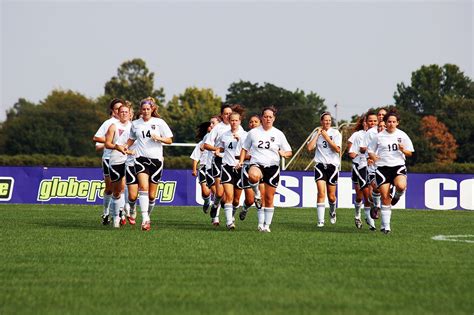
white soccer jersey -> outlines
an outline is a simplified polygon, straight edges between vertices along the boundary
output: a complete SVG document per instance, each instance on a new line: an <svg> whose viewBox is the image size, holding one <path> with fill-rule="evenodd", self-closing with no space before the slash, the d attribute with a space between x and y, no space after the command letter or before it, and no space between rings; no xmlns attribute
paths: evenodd
<svg viewBox="0 0 474 315"><path fill-rule="evenodd" d="M375 126L367 130L366 134L361 143L360 147L362 147L367 148L369 144L378 133L378 129L377 126ZM368 172L370 173L374 173L375 171L375 166L373 163L372 165L368 165ZM368 149L365 154L366 159L368 159L369 158L368 153Z"/></svg>
<svg viewBox="0 0 474 315"><path fill-rule="evenodd" d="M411 140L406 133L401 130L397 129L392 133L390 133L386 130L379 133L374 137L368 147L368 151L371 153L377 154L379 158L376 162L376 167L385 166L394 166L405 165L405 155L399 149L399 144L403 145L404 149L409 151L414 152L414 148Z"/></svg>
<svg viewBox="0 0 474 315"><path fill-rule="evenodd" d="M198 143L197 143L190 157L192 160L199 161L199 165L203 166L204 164L205 166L208 158L208 152L210 151L205 150L201 150L201 146L203 145L204 141L205 140L202 140Z"/></svg>
<svg viewBox="0 0 474 315"><path fill-rule="evenodd" d="M336 166L340 166L340 154L334 151L330 146L326 140L321 134L316 141L316 147L314 159L315 163L331 164ZM327 133L331 140L339 147L341 147L342 139L341 133L337 129L331 128L327 132ZM317 133L312 138L316 137Z"/></svg>
<svg viewBox="0 0 474 315"><path fill-rule="evenodd" d="M348 141L352 143L352 145L349 151L349 153L356 153L357 155L352 161L357 164L359 169L367 166L367 162L366 153L360 153L360 148L362 143L365 141L366 131L362 130L353 133L349 139Z"/></svg>
<svg viewBox="0 0 474 315"><path fill-rule="evenodd" d="M99 128L94 136L95 137L101 137L105 138L105 136L110 125L116 121L118 121L116 118L112 117L102 123L102 124ZM105 159L109 159L110 157L110 153L113 151L110 149L104 148L102 158Z"/></svg>
<svg viewBox="0 0 474 315"><path fill-rule="evenodd" d="M231 128L230 124L226 124L223 122L221 122L214 126L214 127L211 131L208 138L206 139L205 143L206 143L212 146L218 147L220 140L221 136L226 132L231 129ZM239 131L244 129L240 125L239 127Z"/></svg>
<svg viewBox="0 0 474 315"><path fill-rule="evenodd" d="M130 134L130 139L135 140L136 146L135 150L137 156L163 160L163 145L160 141L156 142L151 138L152 134L162 137L168 138L173 137L173 134L165 121L160 118L152 117L146 122L141 118L132 122L132 128Z"/></svg>
<svg viewBox="0 0 474 315"><path fill-rule="evenodd" d="M279 165L280 159L279 150L287 151L291 151L291 148L284 134L277 128L273 127L267 131L263 129L263 126L259 126L249 131L246 139L243 143L242 147L249 152L251 156L250 163L254 163L265 166Z"/></svg>
<svg viewBox="0 0 474 315"><path fill-rule="evenodd" d="M242 148L242 144L245 140L247 136L247 132L243 130L236 131L239 138L239 141L235 138L231 130L229 130L223 134L220 139L220 144L217 146L224 148L224 153L222 163L225 165L236 166L239 158L235 158L239 156Z"/></svg>
<svg viewBox="0 0 474 315"><path fill-rule="evenodd" d="M206 170L209 169L211 169L212 165L212 163L214 155L211 151L207 150L204 150L203 156L204 154L206 157L205 166L206 164ZM203 141L203 143L206 143L207 140L210 135L210 133L208 133L204 136Z"/></svg>
<svg viewBox="0 0 474 315"><path fill-rule="evenodd" d="M120 145L125 145L129 139L131 127L131 122L127 120L127 123L123 124L118 120L112 123L114 124L116 129L115 131L112 143ZM125 163L127 159L127 155L120 152L116 150L112 150L110 157L110 165L117 165Z"/></svg>
<svg viewBox="0 0 474 315"><path fill-rule="evenodd" d="M135 163L135 157L138 157L135 152L136 145L135 143L127 149L131 150L129 151L134 151L135 153L133 154L128 154L127 156L126 165L129 166L133 166Z"/></svg>

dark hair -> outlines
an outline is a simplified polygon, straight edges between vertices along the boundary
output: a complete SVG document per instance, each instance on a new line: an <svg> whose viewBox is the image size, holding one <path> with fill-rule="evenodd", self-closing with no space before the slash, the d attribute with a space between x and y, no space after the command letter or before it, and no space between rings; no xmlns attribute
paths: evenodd
<svg viewBox="0 0 474 315"><path fill-rule="evenodd" d="M230 106L233 112L238 113L241 117L242 121L244 118L245 109L244 106L243 106L239 104L234 104Z"/></svg>
<svg viewBox="0 0 474 315"><path fill-rule="evenodd" d="M208 121L207 121L199 124L196 128L196 138L195 136L196 141L201 141L207 133L208 127L212 124Z"/></svg>
<svg viewBox="0 0 474 315"><path fill-rule="evenodd" d="M273 113L275 117L278 111L274 106L266 106L268 107L264 107L261 112L261 117L265 116L264 115L264 112L268 110L273 112Z"/></svg>
<svg viewBox="0 0 474 315"><path fill-rule="evenodd" d="M400 116L398 112L394 110L391 110L391 111L387 113L384 117L383 121L387 124L388 119L390 116L394 116L397 120L397 122L400 122Z"/></svg>
<svg viewBox="0 0 474 315"><path fill-rule="evenodd" d="M126 104L124 103L126 102L122 99L118 98L115 98L111 100L109 104L109 110L110 110L109 114L112 114L113 113L114 105L118 103Z"/></svg>
<svg viewBox="0 0 474 315"><path fill-rule="evenodd" d="M329 115L331 118L332 120L332 117L330 113L328 112L324 112L322 113L321 113L320 117L320 121L322 121L324 117L324 116Z"/></svg>
<svg viewBox="0 0 474 315"><path fill-rule="evenodd" d="M249 119L249 120L253 118L254 117L256 117L261 123L261 116L257 114L254 114L250 116Z"/></svg>
<svg viewBox="0 0 474 315"><path fill-rule="evenodd" d="M367 118L372 115L377 116L377 113L375 111L371 110L369 110L365 115Z"/></svg>
<svg viewBox="0 0 474 315"><path fill-rule="evenodd" d="M384 110L386 113L387 115L388 111L385 107L381 107L383 108L379 108L377 111L377 116L378 114L381 110Z"/></svg>
<svg viewBox="0 0 474 315"><path fill-rule="evenodd" d="M222 103L221 106L221 112L220 110L221 116L226 108L230 108L232 109L230 104L224 103Z"/></svg>
<svg viewBox="0 0 474 315"><path fill-rule="evenodd" d="M355 131L353 132L359 131L364 129L364 123L366 120L366 115L364 114L360 116L357 121L356 124L353 129Z"/></svg>

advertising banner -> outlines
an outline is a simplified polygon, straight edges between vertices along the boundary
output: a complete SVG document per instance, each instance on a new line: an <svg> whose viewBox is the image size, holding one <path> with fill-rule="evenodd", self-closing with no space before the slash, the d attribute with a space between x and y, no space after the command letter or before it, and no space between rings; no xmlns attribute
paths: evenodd
<svg viewBox="0 0 474 315"><path fill-rule="evenodd" d="M104 185L100 168L58 168L36 167L0 167L0 203L43 204L86 204L97 205L102 203ZM426 209L445 210L457 209L474 210L474 174L408 174L408 190L394 208ZM184 206L190 206L202 204L202 199L200 195L200 187L190 170L165 170L158 188L157 203L161 205ZM280 207L316 207L316 187L312 172L298 172L282 171L280 183L275 196L275 206ZM354 193L349 172L341 172L337 188L338 208L353 208Z"/></svg>

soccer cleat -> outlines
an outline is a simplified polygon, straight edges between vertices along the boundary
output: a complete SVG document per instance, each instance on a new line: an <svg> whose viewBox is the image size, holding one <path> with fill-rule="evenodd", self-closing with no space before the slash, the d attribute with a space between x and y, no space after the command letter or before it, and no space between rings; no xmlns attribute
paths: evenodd
<svg viewBox="0 0 474 315"><path fill-rule="evenodd" d="M366 218L365 221L368 226L369 226L369 230L374 231L376 230L376 227L370 223L371 222L367 219L369 218Z"/></svg>
<svg viewBox="0 0 474 315"><path fill-rule="evenodd" d="M392 232L390 231L392 230L387 229L381 229L381 232L386 235Z"/></svg>
<svg viewBox="0 0 474 315"><path fill-rule="evenodd" d="M151 223L150 221L146 221L142 223L141 228L142 231L149 231L151 228Z"/></svg>
<svg viewBox="0 0 474 315"><path fill-rule="evenodd" d="M105 225L109 225L110 223L110 219L109 215L102 215L102 224Z"/></svg>
<svg viewBox="0 0 474 315"><path fill-rule="evenodd" d="M215 218L217 214L217 210L218 208L217 206L213 204L211 207L210 213L210 217L213 218Z"/></svg>
<svg viewBox="0 0 474 315"><path fill-rule="evenodd" d="M242 221L245 220L246 216L248 212L248 210L242 209L239 214L240 221L241 219Z"/></svg>
<svg viewBox="0 0 474 315"><path fill-rule="evenodd" d="M331 208L329 211L330 221L331 224L335 224L337 220L336 214L336 210L335 209L332 211L331 212Z"/></svg>
<svg viewBox="0 0 474 315"><path fill-rule="evenodd" d="M325 225L324 221L321 221L317 223L317 227L320 228L324 227L324 223Z"/></svg>
<svg viewBox="0 0 474 315"><path fill-rule="evenodd" d="M210 204L204 204L202 207L202 212L203 210L204 214L207 214L209 209Z"/></svg>
<svg viewBox="0 0 474 315"><path fill-rule="evenodd" d="M394 206L397 204L400 198L400 197L395 195L392 199L391 201L391 205Z"/></svg>
<svg viewBox="0 0 474 315"><path fill-rule="evenodd" d="M136 223L135 217L134 219L132 216L128 216L126 217L130 225L135 225Z"/></svg>
<svg viewBox="0 0 474 315"><path fill-rule="evenodd" d="M127 221L125 216L121 216L120 219L120 226L126 225Z"/></svg>
<svg viewBox="0 0 474 315"><path fill-rule="evenodd" d="M264 227L260 225L257 227L257 231L262 232L264 232Z"/></svg>
<svg viewBox="0 0 474 315"><path fill-rule="evenodd" d="M260 210L262 207L262 202L261 198L255 198L254 201L256 208Z"/></svg>
<svg viewBox="0 0 474 315"><path fill-rule="evenodd" d="M236 230L235 229L235 224L233 223L229 224L231 225L227 225L227 229L230 231Z"/></svg>
<svg viewBox="0 0 474 315"><path fill-rule="evenodd" d="M379 214L380 208L376 206L372 205L370 210L370 214L371 218L375 220L379 218Z"/></svg>
<svg viewBox="0 0 474 315"><path fill-rule="evenodd" d="M271 231L269 227L269 226L265 227L264 227L262 231L262 232L267 233L271 233Z"/></svg>
<svg viewBox="0 0 474 315"><path fill-rule="evenodd" d="M360 219L359 218L355 218L355 225L357 229L362 229L362 223Z"/></svg>

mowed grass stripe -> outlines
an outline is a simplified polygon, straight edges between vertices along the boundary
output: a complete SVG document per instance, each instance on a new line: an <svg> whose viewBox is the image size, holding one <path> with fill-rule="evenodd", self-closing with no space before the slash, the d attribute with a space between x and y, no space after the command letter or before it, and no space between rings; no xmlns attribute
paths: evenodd
<svg viewBox="0 0 474 315"><path fill-rule="evenodd" d="M322 229L315 228L315 209L276 208L271 234L256 232L256 213L253 207L245 221L236 220L237 229L231 233L222 226L216 229L211 226L209 217L203 214L199 207L155 207L152 230L147 233L128 225L119 230L100 225L101 207L61 205L0 205L3 222L1 228L0 295L0 312L4 314L33 313L110 314L139 312L200 314L221 313L227 314L290 313L357 314L377 313L402 314L470 314L474 311L473 266L474 244L434 241L430 237L440 234L474 234L474 211L424 211L394 210L392 217L392 235L369 231L366 226L361 230L355 229L352 209L339 209L337 225L328 224Z"/></svg>

